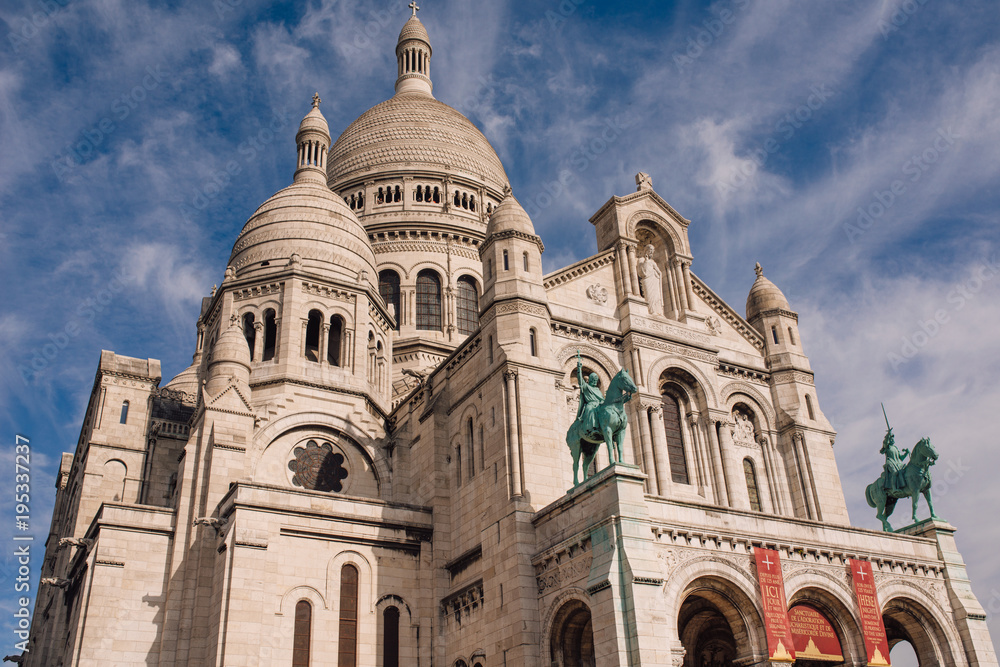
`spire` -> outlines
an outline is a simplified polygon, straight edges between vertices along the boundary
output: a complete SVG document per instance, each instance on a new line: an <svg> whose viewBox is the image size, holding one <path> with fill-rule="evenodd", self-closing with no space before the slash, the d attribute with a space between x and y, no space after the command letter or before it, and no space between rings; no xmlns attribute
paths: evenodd
<svg viewBox="0 0 1000 667"><path fill-rule="evenodd" d="M432 94L432 85L429 68L432 50L427 32L420 20L416 17L416 12L420 9L416 2L410 2L408 6L412 9L412 15L404 25L399 35L396 49L397 61L397 80L395 86L396 93L417 93Z"/></svg>
<svg viewBox="0 0 1000 667"><path fill-rule="evenodd" d="M295 174L295 182L306 180L315 181L326 183L327 154L331 143L328 124L318 107L322 101L317 91L312 98L312 107L301 122L296 138L298 150L297 168Z"/></svg>

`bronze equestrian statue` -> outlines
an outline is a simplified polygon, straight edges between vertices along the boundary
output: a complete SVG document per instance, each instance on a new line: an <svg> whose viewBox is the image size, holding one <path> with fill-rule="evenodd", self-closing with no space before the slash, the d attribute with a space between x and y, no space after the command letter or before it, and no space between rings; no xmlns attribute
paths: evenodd
<svg viewBox="0 0 1000 667"><path fill-rule="evenodd" d="M638 389L625 368L616 374L609 385L606 395L602 395L597 385L598 377L593 373L584 381L581 363L578 352L577 376L581 395L577 416L567 433L566 441L573 455L574 487L579 483L579 472L581 455L584 482L588 477L588 471L601 442L607 443L609 462L613 464L622 460L622 447L627 419L623 406Z"/></svg>

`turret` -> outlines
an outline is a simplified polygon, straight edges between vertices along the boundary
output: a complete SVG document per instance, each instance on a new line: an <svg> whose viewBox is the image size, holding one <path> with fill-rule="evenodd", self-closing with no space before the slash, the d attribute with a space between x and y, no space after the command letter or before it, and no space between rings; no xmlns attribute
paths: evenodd
<svg viewBox="0 0 1000 667"><path fill-rule="evenodd" d="M313 97L312 108L303 119L296 136L298 151L297 167L294 177L295 182L312 181L322 184L326 183L327 158L331 140L328 124L325 118L319 110L320 98L316 92Z"/></svg>
<svg viewBox="0 0 1000 667"><path fill-rule="evenodd" d="M416 11L420 8L412 1L409 5L413 11L413 15L403 27L399 35L396 50L398 69L398 76L395 86L396 93L420 92L431 96L433 87L430 77L430 62L432 51L428 34L422 23L416 16Z"/></svg>
<svg viewBox="0 0 1000 667"><path fill-rule="evenodd" d="M764 276L761 265L757 262L755 269L757 277L748 295L746 307L746 319L765 339L765 348L769 367L772 372L788 369L794 369L811 372L810 364L803 351L798 332L798 314L790 309L787 299L776 285Z"/></svg>

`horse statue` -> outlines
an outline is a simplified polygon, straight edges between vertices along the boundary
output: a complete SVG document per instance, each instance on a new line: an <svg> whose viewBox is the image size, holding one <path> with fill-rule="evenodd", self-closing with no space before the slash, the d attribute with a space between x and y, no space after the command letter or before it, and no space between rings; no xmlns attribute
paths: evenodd
<svg viewBox="0 0 1000 667"><path fill-rule="evenodd" d="M613 464L621 461L624 433L627 421L623 406L638 389L625 368L617 373L609 384L606 395L602 397L596 385L597 376L592 374L589 382L584 384L581 365L578 360L578 374L581 397L580 407L577 417L567 432L566 441L571 451L573 459L574 487L579 483L579 471L581 455L584 482L588 477L588 470L602 441L607 445L609 460Z"/></svg>
<svg viewBox="0 0 1000 667"><path fill-rule="evenodd" d="M924 437L915 446L909 456L909 461L894 471L889 466L875 482L867 486L865 494L868 504L877 510L877 518L881 521L884 532L894 532L887 519L894 509L898 499L908 497L912 498L912 522L917 523L917 509L920 493L924 496L929 507L932 519L938 519L934 511L931 495L932 482L930 468L936 462L938 455L929 438ZM889 450L892 451L891 430L886 437ZM883 453L888 448L884 444ZM905 458L905 453L898 460Z"/></svg>

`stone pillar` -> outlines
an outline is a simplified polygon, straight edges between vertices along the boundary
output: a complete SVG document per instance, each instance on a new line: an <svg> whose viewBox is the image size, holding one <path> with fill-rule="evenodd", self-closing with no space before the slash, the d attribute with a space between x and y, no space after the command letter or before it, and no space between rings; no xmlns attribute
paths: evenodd
<svg viewBox="0 0 1000 667"><path fill-rule="evenodd" d="M620 298L623 299L629 295L630 283L628 273L626 254L624 248L624 242L619 241L616 245L616 263L618 270L619 283L621 287Z"/></svg>
<svg viewBox="0 0 1000 667"><path fill-rule="evenodd" d="M704 417L704 427L708 434L708 442L711 450L714 463L716 479L716 483L719 489L718 494L719 504L724 505L734 506L730 498L731 488L731 482L725 459L720 444L717 431L717 421Z"/></svg>
<svg viewBox="0 0 1000 667"><path fill-rule="evenodd" d="M670 268L669 258L665 267L664 266L663 276L666 280L666 290L664 291L665 297L669 294L669 306L664 299L664 314L674 319L679 319L681 313L672 270Z"/></svg>
<svg viewBox="0 0 1000 667"><path fill-rule="evenodd" d="M695 451L698 464L697 467L699 488L699 492L707 498L707 492L712 491L711 474L711 469L709 464L703 447L701 435L699 431L699 421L700 415L696 412L687 414L689 431ZM715 496L713 491L712 500Z"/></svg>
<svg viewBox="0 0 1000 667"><path fill-rule="evenodd" d="M325 366L327 363L327 349L329 337L329 331L331 326L329 322L322 322L319 343L319 348L317 352L318 360L321 366Z"/></svg>
<svg viewBox="0 0 1000 667"><path fill-rule="evenodd" d="M672 482L665 431L663 424L661 405L651 405L649 412L652 428L652 436L653 454L656 470L658 487L661 497L669 494Z"/></svg>
<svg viewBox="0 0 1000 667"><path fill-rule="evenodd" d="M765 475L767 478L769 489L769 496L772 507L771 512L776 515L783 514L783 503L781 502L780 495L777 490L777 479L774 469L774 463L769 440L766 435L760 435L758 441L760 445L765 468Z"/></svg>
<svg viewBox="0 0 1000 667"><path fill-rule="evenodd" d="M280 359L281 345L280 346L281 336L280 337L281 329L281 318L276 316L275 321L275 350L273 359L276 361Z"/></svg>
<svg viewBox="0 0 1000 667"><path fill-rule="evenodd" d="M252 360L254 362L261 362L263 353L263 341L264 323L260 321L254 322L254 352Z"/></svg>
<svg viewBox="0 0 1000 667"><path fill-rule="evenodd" d="M633 295L638 296L640 292L637 272L635 250L636 252L636 247L634 243L626 243L626 249L628 260L628 265L631 282L631 291Z"/></svg>
<svg viewBox="0 0 1000 667"><path fill-rule="evenodd" d="M797 462L798 475L808 518L816 520L819 520L817 509L814 504L814 498L811 480L807 470L808 466L806 459L803 434L799 432L795 432L792 437L794 445Z"/></svg>
<svg viewBox="0 0 1000 667"><path fill-rule="evenodd" d="M504 377L506 382L507 408L507 425L510 455L510 468L512 497L522 497L521 472L521 457L518 427L518 408L516 402L516 382L518 373L514 368L504 371Z"/></svg>
<svg viewBox="0 0 1000 667"><path fill-rule="evenodd" d="M696 453L695 449L696 445L689 427L687 419L680 419L681 434L688 480L689 485L698 488L699 482Z"/></svg>
<svg viewBox="0 0 1000 667"><path fill-rule="evenodd" d="M687 312L690 308L687 297L687 291L684 286L684 275L681 266L682 260L678 259L675 259L672 266L675 280L678 286L677 290L679 298L680 308L682 312Z"/></svg>
<svg viewBox="0 0 1000 667"><path fill-rule="evenodd" d="M739 509L750 509L749 495L741 475L742 467L741 457L737 455L732 439L732 423L728 420L721 420L717 423L719 431L720 446L725 475L728 486L730 506Z"/></svg>
<svg viewBox="0 0 1000 667"><path fill-rule="evenodd" d="M640 434L643 469L647 476L646 484L648 493L654 495L660 495L659 487L656 477L656 467L654 462L653 449L650 431L650 420L649 410L651 406L644 404L640 404L638 412L638 417Z"/></svg>
<svg viewBox="0 0 1000 667"><path fill-rule="evenodd" d="M691 283L690 268L692 263L691 260L682 260L682 274L684 289L687 299L689 309L694 311L695 300Z"/></svg>

